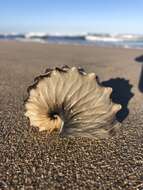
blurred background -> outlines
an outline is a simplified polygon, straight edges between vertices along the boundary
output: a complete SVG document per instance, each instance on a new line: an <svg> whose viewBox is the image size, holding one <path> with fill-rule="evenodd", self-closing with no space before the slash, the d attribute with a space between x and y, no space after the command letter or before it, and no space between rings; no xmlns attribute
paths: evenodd
<svg viewBox="0 0 143 190"><path fill-rule="evenodd" d="M143 48L143 24L142 26L143 14L142 10L143 6L143 1L141 0L132 1L126 0L127 1L122 0L118 1L110 0L102 0L98 1L92 0L74 0L70 1L62 0L39 0L41 1L27 0L22 1L16 0L2 0L0 3L0 39L23 40L31 40L40 42L59 43L86 44L90 45L109 46L121 46L126 48L130 47L137 48Z"/></svg>

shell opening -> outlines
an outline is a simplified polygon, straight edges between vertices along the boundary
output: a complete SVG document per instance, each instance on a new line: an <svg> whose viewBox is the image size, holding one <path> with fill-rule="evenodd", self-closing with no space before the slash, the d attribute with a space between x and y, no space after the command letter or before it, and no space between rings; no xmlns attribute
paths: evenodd
<svg viewBox="0 0 143 190"><path fill-rule="evenodd" d="M54 120L58 118L59 117L59 113L57 112L52 112L48 113L48 116L52 119L50 120Z"/></svg>
<svg viewBox="0 0 143 190"><path fill-rule="evenodd" d="M49 111L47 115L50 119L52 126L51 124L52 130L52 131L56 130L60 131L58 132L61 133L64 123L64 119L63 118L61 109L57 109Z"/></svg>
<svg viewBox="0 0 143 190"><path fill-rule="evenodd" d="M64 123L63 119L58 115L54 114L56 115L50 116L50 128L51 128L50 132L54 131L56 131L54 130L59 131L59 133L61 133Z"/></svg>

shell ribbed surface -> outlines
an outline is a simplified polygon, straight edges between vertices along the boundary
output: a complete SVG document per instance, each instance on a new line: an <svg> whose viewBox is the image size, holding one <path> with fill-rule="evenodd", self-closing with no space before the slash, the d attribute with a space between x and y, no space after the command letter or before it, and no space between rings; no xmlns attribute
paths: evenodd
<svg viewBox="0 0 143 190"><path fill-rule="evenodd" d="M70 68L66 66L61 68L47 69L45 74L39 76L35 78L35 83L28 88L29 95L25 105L26 111L25 115L30 119L30 125L38 127L40 131L45 130L49 133L57 129L61 135L78 136L90 137L95 138L105 138L113 135L118 129L121 125L116 120L116 113L121 109L121 105L116 104L111 101L110 96L112 92L112 88L108 87L104 87L100 85L97 81L95 73L91 73L87 74L83 69L74 67Z"/></svg>

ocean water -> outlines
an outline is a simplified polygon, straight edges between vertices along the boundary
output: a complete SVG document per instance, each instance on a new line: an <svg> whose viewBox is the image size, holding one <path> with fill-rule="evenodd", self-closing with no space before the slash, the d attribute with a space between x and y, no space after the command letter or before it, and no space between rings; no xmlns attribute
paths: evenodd
<svg viewBox="0 0 143 190"><path fill-rule="evenodd" d="M58 34L58 35L43 33L31 33L21 34L17 33L6 34L1 33L0 36L0 40L11 40L26 41L24 42L30 41L42 43L57 44L64 44L83 45L99 46L104 47L121 47L126 48L143 49L143 35L127 34L119 34L115 35L107 34L87 34L81 35L83 34L75 35L62 35Z"/></svg>

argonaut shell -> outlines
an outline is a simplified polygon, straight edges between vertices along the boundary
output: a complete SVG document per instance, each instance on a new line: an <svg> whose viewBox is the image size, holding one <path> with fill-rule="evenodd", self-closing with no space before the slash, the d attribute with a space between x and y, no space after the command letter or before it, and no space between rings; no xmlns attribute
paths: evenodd
<svg viewBox="0 0 143 190"><path fill-rule="evenodd" d="M121 109L121 105L113 103L110 98L112 92L112 88L108 87L104 87L100 85L96 77L95 73L91 73L87 74L83 69L74 67L70 68L67 66L63 66L65 67L52 69L47 69L45 74L39 76L34 79L35 83L28 88L28 92L29 96L25 104L26 110L25 114L29 119L32 126L38 127L40 131L46 130L50 133L55 130L58 130L60 134L64 135L77 136L81 136L97 138L103 138L111 136L116 132L120 125L116 120L116 113Z"/></svg>

